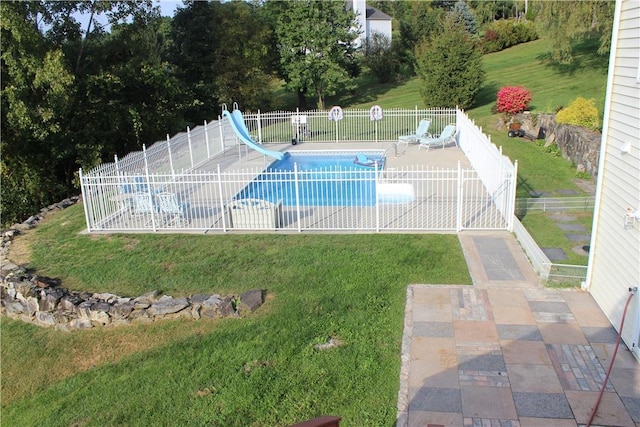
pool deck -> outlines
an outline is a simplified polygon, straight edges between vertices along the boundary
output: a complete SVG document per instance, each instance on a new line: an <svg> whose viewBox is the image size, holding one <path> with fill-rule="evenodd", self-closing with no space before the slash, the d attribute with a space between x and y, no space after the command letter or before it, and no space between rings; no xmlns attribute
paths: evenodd
<svg viewBox="0 0 640 427"><path fill-rule="evenodd" d="M449 169L456 169L459 161L463 168L472 167L462 151L454 145L450 145L443 148L420 149L417 144L409 144L399 143L396 151L393 147L395 143L385 142L314 143L307 143L303 142L295 145L289 144L270 144L266 146L270 150L282 152L347 150L351 151L387 150L387 158L386 169L416 166ZM215 170L219 164L223 171L239 170L260 167L267 167L274 159L241 145L238 149L229 150L223 155L212 159L197 169L210 170Z"/></svg>

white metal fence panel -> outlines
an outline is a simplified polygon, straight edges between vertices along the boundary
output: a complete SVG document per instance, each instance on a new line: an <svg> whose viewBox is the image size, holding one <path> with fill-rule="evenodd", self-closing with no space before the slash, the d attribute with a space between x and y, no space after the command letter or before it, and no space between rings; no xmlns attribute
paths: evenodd
<svg viewBox="0 0 640 427"><path fill-rule="evenodd" d="M429 170L419 166L377 174L370 171L324 171L320 177L317 171L269 172L261 170L231 171L197 172L196 167L239 144L226 120L205 124L161 141L112 163L99 166L82 177L82 190L85 197L88 230L158 230L179 228L183 230L222 230L252 228L252 217L263 211L276 212L279 219L274 228L298 230L417 230L510 229L515 195L516 169L462 112L449 109L420 110L386 109L381 118L364 109L345 110L341 120L330 120L326 111L256 113L245 115L246 123L253 138L260 142L282 142L298 136L310 141L397 141L398 135L414 133L421 119L431 119L430 133L438 134L448 124L458 122L458 140L476 170ZM246 185L258 185L255 195L247 193ZM331 198L332 202L322 204L314 202L321 196ZM250 206L236 201L241 198L254 200Z"/></svg>
<svg viewBox="0 0 640 427"><path fill-rule="evenodd" d="M337 167L318 170L299 170L296 165L292 171L255 169L235 171L198 172L190 171L181 173L98 176L81 176L89 231L142 231L173 230L194 231L242 229L329 230L404 230L459 231L465 229L504 229L506 222L497 207L495 195L488 194L481 180L473 170L426 169L421 167L391 170L371 168L355 169ZM506 173L502 179L512 179Z"/></svg>
<svg viewBox="0 0 640 427"><path fill-rule="evenodd" d="M515 215L513 221L514 225L513 230L520 244L527 255L535 271L537 272L541 279L546 280L549 278L549 273L551 266L551 262L543 251L542 251L533 238Z"/></svg>
<svg viewBox="0 0 640 427"><path fill-rule="evenodd" d="M281 111L265 113L248 114L244 115L247 127L256 141L264 144L288 142L295 138L300 141L313 142L340 142L351 141L374 142L397 141L398 135L405 135L414 133L421 119L431 119L430 133L439 134L446 125L456 122L456 109L418 109L413 110L405 109L384 109L381 120L372 120L371 110L361 109L352 109L344 110L340 120L329 120L329 111L314 110L301 112Z"/></svg>
<svg viewBox="0 0 640 427"><path fill-rule="evenodd" d="M582 196L580 197L551 197L529 198L519 198L517 201L516 211L524 213L531 211L553 212L570 211L593 211L595 202L595 196Z"/></svg>

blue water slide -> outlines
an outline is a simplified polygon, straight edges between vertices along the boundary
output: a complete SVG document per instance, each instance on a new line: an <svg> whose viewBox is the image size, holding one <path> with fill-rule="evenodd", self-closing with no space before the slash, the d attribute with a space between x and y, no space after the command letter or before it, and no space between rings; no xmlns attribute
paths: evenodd
<svg viewBox="0 0 640 427"><path fill-rule="evenodd" d="M263 147L259 144L252 140L244 121L242 114L239 110L235 110L231 113L225 109L222 113L223 116L228 118L231 125L238 138L248 146L262 154L270 156L280 160L284 159L284 153L268 150Z"/></svg>

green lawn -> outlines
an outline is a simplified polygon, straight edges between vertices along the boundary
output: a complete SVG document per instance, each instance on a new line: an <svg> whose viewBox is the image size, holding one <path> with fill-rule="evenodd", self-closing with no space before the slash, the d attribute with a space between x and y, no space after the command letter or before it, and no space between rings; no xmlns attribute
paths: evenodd
<svg viewBox="0 0 640 427"><path fill-rule="evenodd" d="M133 296L156 289L175 296L196 293L239 293L252 288L268 289L267 303L251 316L217 321L168 321L128 327L62 333L2 318L1 353L3 363L2 418L5 425L211 425L240 426L286 425L325 414L341 415L345 426L392 425L396 415L402 329L407 284L414 283L467 284L472 283L456 236L420 234L293 235L117 235L91 236L78 233L84 228L82 207L78 205L58 213L28 236L32 249L30 268L62 279L65 287ZM328 351L315 351L313 345L325 342L330 337L338 337L345 345Z"/></svg>
<svg viewBox="0 0 640 427"><path fill-rule="evenodd" d="M155 289L174 296L196 293L239 293L252 288L268 289L268 302L249 317L210 321L174 321L63 333L1 318L2 425L30 426L139 425L208 425L243 426L286 425L326 414L342 415L344 426L390 426L395 422L404 303L408 283L471 284L470 276L455 235L314 235L149 235L143 234L92 236L78 234L84 227L82 206L74 206L55 215L22 239L32 247L30 267L41 274L62 279L65 287L133 296ZM552 191L574 188L574 167L532 143L508 137L494 126L499 117L489 113L499 86L522 83L534 92L533 112L549 112L579 96L592 97L602 107L606 80L606 58L595 58L588 43L577 46L579 54L573 67L553 67L543 59L547 41L541 40L484 57L488 77L477 107L467 112L519 166L519 179L523 190ZM362 88L345 97L328 99L326 104L347 107L423 107L416 78L401 84L375 85L365 75ZM312 345L337 337L344 342L344 346L319 353ZM523 220L532 229L548 227L544 219L531 216ZM562 245L553 234L533 233L534 237Z"/></svg>

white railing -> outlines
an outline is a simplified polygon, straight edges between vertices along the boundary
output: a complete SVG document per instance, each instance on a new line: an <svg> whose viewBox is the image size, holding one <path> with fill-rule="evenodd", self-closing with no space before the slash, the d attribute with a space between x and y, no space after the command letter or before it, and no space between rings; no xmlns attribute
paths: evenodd
<svg viewBox="0 0 640 427"><path fill-rule="evenodd" d="M517 209L519 212L540 211L547 212L570 211L593 211L595 203L595 196L582 196L578 197L551 197L529 198L517 198Z"/></svg>
<svg viewBox="0 0 640 427"><path fill-rule="evenodd" d="M513 231L520 244L527 255L534 269L541 279L547 281L555 280L556 281L568 281L573 282L585 280L588 266L559 264L552 263L515 215L513 221L514 224Z"/></svg>
<svg viewBox="0 0 640 427"><path fill-rule="evenodd" d="M496 206L496 196L488 194L482 181L472 169L429 169L417 167L391 170L332 168L319 171L273 171L257 169L234 171L199 172L192 171L176 174L125 175L104 177L81 176L88 231L147 231L168 230L197 231L265 228L275 230L361 230L374 231L393 230L458 231L468 229L506 229L507 222ZM258 224L260 215L270 210L277 205L278 222L273 226L248 226L249 222L233 217L240 215L256 216ZM159 204L159 194L171 195L175 200L174 212ZM509 180L511 175L503 173L502 179Z"/></svg>
<svg viewBox="0 0 640 427"><path fill-rule="evenodd" d="M423 117L431 120L430 132L438 134L447 124L458 123L458 142L475 169L429 170L420 165L402 170L386 171L380 176L373 177L356 176L357 180L371 180L368 197L376 201L365 206L354 206L350 196L345 196L332 206L321 206L298 201L294 207L286 203L280 208L281 223L278 228L299 230L424 230L459 231L465 229L511 229L516 185L516 169L462 111L450 109L386 109L381 120L372 120L369 110L345 110L340 121L329 120L327 111L283 112L244 114L247 126L253 138L261 143L286 142L294 138L303 138L307 142L347 142L396 142L399 135L413 133ZM265 173L261 170L222 171L219 165L216 172L197 171L201 165L226 153L233 147L241 147L226 119L220 120L178 134L115 161L98 167L81 176L88 231L155 230L177 227L177 221L167 221L168 214L154 204L159 191L175 194L187 221L179 221L182 230L229 230L232 219L229 204L246 185ZM409 203L379 203L378 197L385 191L414 191L415 198ZM143 214L140 197L134 200L133 193L145 193L151 211ZM306 179L303 174L278 173L281 181ZM278 203L279 195L274 191L269 202ZM242 150L238 150L238 160L242 160Z"/></svg>
<svg viewBox="0 0 640 427"><path fill-rule="evenodd" d="M279 111L266 113L244 114L247 127L257 141L263 144L288 142L295 138L300 141L311 142L344 142L348 141L373 142L397 141L398 135L405 135L414 133L421 119L427 118L431 120L430 133L439 133L447 124L456 123L456 110L451 109L401 109L397 108L384 110L382 119L373 121L369 109L348 109L343 111L342 119L337 121L329 120L329 112L320 110L302 111Z"/></svg>

